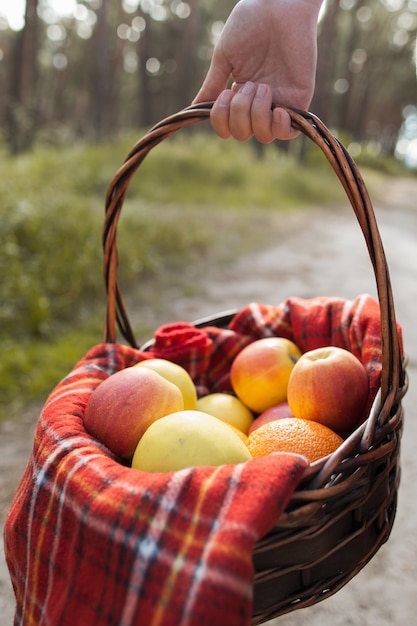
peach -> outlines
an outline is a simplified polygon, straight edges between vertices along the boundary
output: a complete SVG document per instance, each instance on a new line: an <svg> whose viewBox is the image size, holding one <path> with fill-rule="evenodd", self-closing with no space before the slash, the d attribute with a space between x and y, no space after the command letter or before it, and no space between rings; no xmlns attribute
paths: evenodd
<svg viewBox="0 0 417 626"><path fill-rule="evenodd" d="M247 346L237 355L232 364L230 373L231 385L237 397L253 411L260 413L277 404L286 401L288 380L295 364L301 355L299 348L291 341L282 337L270 337L257 340Z"/></svg>
<svg viewBox="0 0 417 626"><path fill-rule="evenodd" d="M360 360L347 350L333 346L327 346L306 352L298 361L291 374L288 386L288 403L295 417L316 421L327 426L342 436L349 434L358 424L362 420L369 392L368 374Z"/></svg>
<svg viewBox="0 0 417 626"><path fill-rule="evenodd" d="M162 358L152 358L138 362L134 367L143 367L152 369L165 378L179 387L182 393L184 401L184 407L187 411L189 409L191 410L196 408L197 396L197 392L193 381L190 375L183 367L178 364Z"/></svg>
<svg viewBox="0 0 417 626"><path fill-rule="evenodd" d="M257 417L253 421L249 428L248 433L249 434L264 424L273 421L280 419L293 417L293 414L289 406L288 402L283 402L279 404L274 406L267 409Z"/></svg>
<svg viewBox="0 0 417 626"><path fill-rule="evenodd" d="M130 460L141 437L151 423L168 414L184 409L184 401L181 391L177 386L149 368L130 367L119 371L107 378L95 389L90 398L85 411L84 420L85 427L88 432L105 445L114 453L125 459Z"/></svg>

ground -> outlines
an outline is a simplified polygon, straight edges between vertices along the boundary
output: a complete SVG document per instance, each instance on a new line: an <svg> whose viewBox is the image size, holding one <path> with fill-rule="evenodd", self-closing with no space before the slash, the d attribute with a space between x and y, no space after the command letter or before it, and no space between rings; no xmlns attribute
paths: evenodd
<svg viewBox="0 0 417 626"><path fill-rule="evenodd" d="M417 180L397 180L386 182L383 190L379 190L375 210L387 256L393 287L397 318L403 327L406 351L409 357L410 388L405 400L405 430L402 446L402 477L397 515L391 537L374 558L356 577L334 596L310 608L297 611L269 622L269 626L366 626L401 626L415 622L415 581L417 574L417 503L415 487L417 480L417 456L414 451L417 438L417 331L416 317L417 301ZM304 297L328 295L350 298L365 292L376 296L375 282L365 244L352 210L347 206L342 210L332 211L319 209L295 213L277 220L276 244L264 250L239 259L215 281L211 275L198 296L174 303L167 311L165 322L183 319L190 320L231 308L237 308L253 301L277 304L292 294ZM0 522L1 528L11 498L21 476L30 453L33 429L40 407L32 407L20 419L0 424ZM0 553L0 611L2 625L9 626L13 623L14 601L1 544Z"/></svg>

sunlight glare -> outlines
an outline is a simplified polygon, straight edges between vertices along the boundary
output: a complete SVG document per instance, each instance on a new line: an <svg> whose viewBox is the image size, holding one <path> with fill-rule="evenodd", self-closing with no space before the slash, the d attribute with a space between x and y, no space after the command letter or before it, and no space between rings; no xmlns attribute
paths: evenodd
<svg viewBox="0 0 417 626"><path fill-rule="evenodd" d="M9 25L11 29L17 31L22 29L24 25L24 14L25 0L0 0L0 15L5 16Z"/></svg>
<svg viewBox="0 0 417 626"><path fill-rule="evenodd" d="M24 25L25 0L0 0L0 15L5 16L11 29L17 31L22 29ZM43 0L43 5L53 11L58 16L63 16L74 15L77 7L77 0Z"/></svg>

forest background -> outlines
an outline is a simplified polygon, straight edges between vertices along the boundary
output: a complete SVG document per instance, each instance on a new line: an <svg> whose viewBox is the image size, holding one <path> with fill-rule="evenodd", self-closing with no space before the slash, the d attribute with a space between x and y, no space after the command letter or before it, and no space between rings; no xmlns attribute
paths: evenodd
<svg viewBox="0 0 417 626"><path fill-rule="evenodd" d="M105 306L101 245L104 199L110 181L135 141L154 123L190 104L207 70L215 41L235 2L231 0L31 0L0 0L0 398L0 420L17 416L28 403L39 401L91 346L101 340ZM119 276L124 292L135 296L133 309L139 341L150 337L157 322L168 321L171 302L197 293L203 277L251 249L267 246L277 229L269 227L288 210L313 206L336 208L343 196L338 180L303 138L264 147L254 142L224 142L213 136L208 122L166 142L142 165L130 187L119 229ZM372 192L383 188L375 175L415 175L417 164L417 101L416 62L417 0L330 0L324 4L319 26L319 51L316 92L311 108L339 137L357 161ZM21 23L9 23L7 7L22 5Z"/></svg>
<svg viewBox="0 0 417 626"><path fill-rule="evenodd" d="M77 138L102 139L132 128L143 128L190 103L198 89L206 72L214 44L228 15L236 2L232 0L83 0L61 3L61 7L73 5L73 10L65 15L59 12L59 2L47 0L26 0L24 27L17 32L12 30L0 9L0 125L9 149L15 153L28 148L38 139L57 142ZM320 21L317 84L312 110L351 142L387 154L393 154L406 119L415 124L417 0L330 0L324 4Z"/></svg>

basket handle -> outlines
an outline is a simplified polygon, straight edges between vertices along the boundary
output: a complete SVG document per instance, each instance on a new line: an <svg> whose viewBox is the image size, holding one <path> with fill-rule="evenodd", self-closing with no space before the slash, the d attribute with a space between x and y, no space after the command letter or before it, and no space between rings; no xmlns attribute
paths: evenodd
<svg viewBox="0 0 417 626"><path fill-rule="evenodd" d="M392 395L404 384L404 374L391 285L387 263L373 208L363 180L356 165L344 147L330 132L321 120L312 113L284 107L291 118L292 126L312 140L322 151L338 177L349 199L364 236L375 275L381 316L382 354L381 404L380 423L389 420L389 415L384 413L384 405L388 414L397 401ZM164 119L157 124L141 139L135 144L111 182L106 197L106 212L103 233L104 265L104 276L107 293L107 306L104 335L104 342L116 343L116 325L131 346L138 347L126 312L117 279L117 226L129 183L137 169L151 149L183 127L209 119L212 103L204 103L188 107Z"/></svg>

